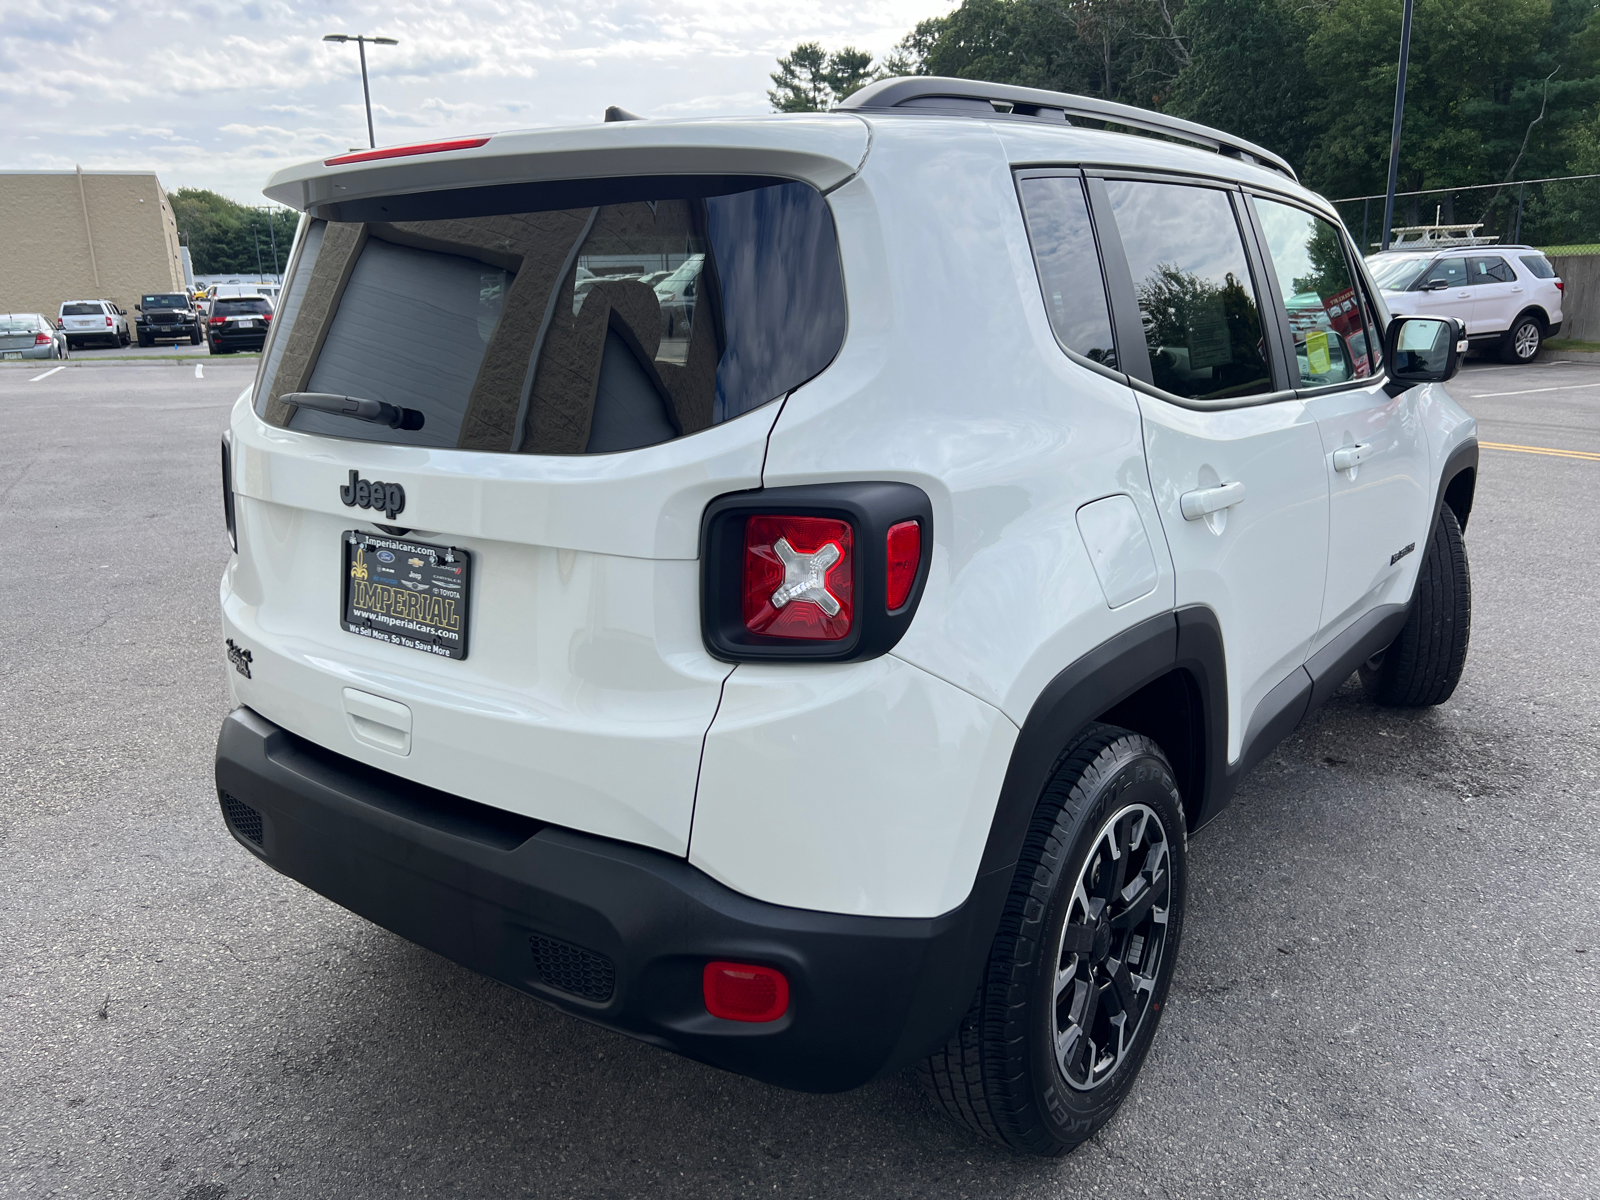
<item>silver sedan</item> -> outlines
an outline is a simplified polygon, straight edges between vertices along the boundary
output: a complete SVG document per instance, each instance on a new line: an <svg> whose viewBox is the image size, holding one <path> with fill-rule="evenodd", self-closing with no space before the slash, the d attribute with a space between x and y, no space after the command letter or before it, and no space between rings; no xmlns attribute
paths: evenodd
<svg viewBox="0 0 1600 1200"><path fill-rule="evenodd" d="M32 313L0 314L0 361L23 359L67 359L70 353L66 335L55 322L42 314Z"/></svg>

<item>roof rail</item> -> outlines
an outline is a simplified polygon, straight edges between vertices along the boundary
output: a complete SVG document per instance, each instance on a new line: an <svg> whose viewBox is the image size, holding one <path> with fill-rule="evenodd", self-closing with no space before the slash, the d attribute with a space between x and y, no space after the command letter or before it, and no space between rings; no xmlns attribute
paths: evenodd
<svg viewBox="0 0 1600 1200"><path fill-rule="evenodd" d="M859 112L924 112L1010 118L1071 124L1083 120L1103 121L1196 144L1227 156L1268 167L1298 183L1297 174L1284 158L1251 142L1199 124L1146 109L1090 97L1038 89L948 77L920 76L884 79L855 92L835 105L835 110Z"/></svg>

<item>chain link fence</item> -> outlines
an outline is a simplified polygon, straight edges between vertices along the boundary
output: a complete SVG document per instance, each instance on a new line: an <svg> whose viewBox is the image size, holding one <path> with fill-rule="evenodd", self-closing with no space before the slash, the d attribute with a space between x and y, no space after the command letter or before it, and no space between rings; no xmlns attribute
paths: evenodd
<svg viewBox="0 0 1600 1200"><path fill-rule="evenodd" d="M1600 175L1571 176L1396 193L1394 229L1434 226L1478 226L1477 238L1538 247L1548 255L1600 255ZM1349 197L1334 201L1345 222L1366 253L1375 252L1381 243L1384 195Z"/></svg>

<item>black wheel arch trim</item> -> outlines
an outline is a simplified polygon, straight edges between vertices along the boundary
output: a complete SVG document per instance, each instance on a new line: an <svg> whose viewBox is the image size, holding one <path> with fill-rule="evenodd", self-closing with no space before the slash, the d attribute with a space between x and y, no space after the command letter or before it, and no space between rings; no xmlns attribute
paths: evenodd
<svg viewBox="0 0 1600 1200"><path fill-rule="evenodd" d="M1464 533L1472 509L1479 461L1479 444L1475 437L1461 443L1450 452L1440 473L1435 503L1430 515L1430 524L1444 505L1448 504L1454 512Z"/></svg>

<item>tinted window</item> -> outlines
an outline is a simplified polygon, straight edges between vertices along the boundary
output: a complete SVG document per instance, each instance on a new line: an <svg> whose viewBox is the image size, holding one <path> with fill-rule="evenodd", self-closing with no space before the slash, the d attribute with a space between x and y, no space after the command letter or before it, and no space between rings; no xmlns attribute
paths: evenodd
<svg viewBox="0 0 1600 1200"><path fill-rule="evenodd" d="M1542 279L1554 278L1555 272L1552 265L1541 255L1525 255L1520 257L1521 263L1536 277Z"/></svg>
<svg viewBox="0 0 1600 1200"><path fill-rule="evenodd" d="M1228 193L1216 189L1151 182L1108 180L1106 186L1132 275L1155 385L1173 394L1194 399L1221 399L1271 391L1271 382L1264 355L1261 318L1241 236Z"/></svg>
<svg viewBox="0 0 1600 1200"><path fill-rule="evenodd" d="M577 208L386 223L313 222L288 285L258 394L258 410L269 423L341 437L488 451L552 454L605 453L651 445L708 428L774 400L821 372L841 346L847 317L838 250L827 202L807 184L762 182L724 194L686 199L663 183L662 198ZM295 406L280 398L304 390L376 399L423 414L421 430L398 430Z"/></svg>
<svg viewBox="0 0 1600 1200"><path fill-rule="evenodd" d="M212 315L222 317L252 314L264 314L273 312L270 302L263 298L245 299L222 299L215 302Z"/></svg>
<svg viewBox="0 0 1600 1200"><path fill-rule="evenodd" d="M64 304L61 311L63 316L101 316L106 315L101 304L89 302L91 303L72 303Z"/></svg>
<svg viewBox="0 0 1600 1200"><path fill-rule="evenodd" d="M187 308L186 298L180 294L154 294L142 296L141 305L143 309L162 308Z"/></svg>
<svg viewBox="0 0 1600 1200"><path fill-rule="evenodd" d="M1460 257L1441 258L1429 268L1419 281L1418 286L1423 288L1442 282L1448 287L1466 286L1468 279L1465 259Z"/></svg>
<svg viewBox="0 0 1600 1200"><path fill-rule="evenodd" d="M9 314L0 316L0 334L11 334L33 332L45 327L39 317L33 314Z"/></svg>
<svg viewBox="0 0 1600 1200"><path fill-rule="evenodd" d="M1373 373L1368 357L1368 335L1339 230L1333 224L1296 207L1260 197L1253 198L1267 244L1268 256L1283 296L1294 341L1300 387L1311 387L1346 382Z"/></svg>
<svg viewBox="0 0 1600 1200"><path fill-rule="evenodd" d="M1046 309L1057 339L1068 349L1112 368L1117 365L1105 286L1082 182L1078 177L1037 177L1020 180L1019 187Z"/></svg>
<svg viewBox="0 0 1600 1200"><path fill-rule="evenodd" d="M1516 277L1511 268L1500 258L1474 258L1469 261L1469 274L1472 284L1486 284L1500 282L1514 282Z"/></svg>

